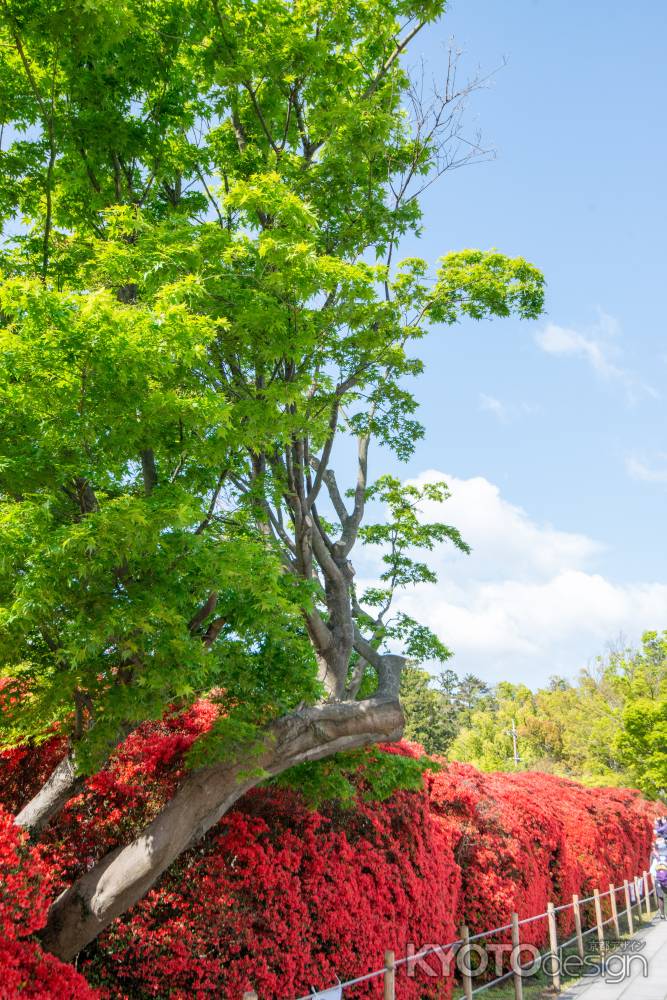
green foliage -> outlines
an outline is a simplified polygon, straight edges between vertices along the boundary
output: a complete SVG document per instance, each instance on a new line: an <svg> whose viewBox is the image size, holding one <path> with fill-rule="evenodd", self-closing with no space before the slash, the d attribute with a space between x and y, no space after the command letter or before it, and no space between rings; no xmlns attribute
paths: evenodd
<svg viewBox="0 0 667 1000"><path fill-rule="evenodd" d="M378 546L383 553L382 560L386 567L379 577L380 586L367 588L359 600L363 612L360 616L372 630L372 642L379 648L390 639L398 640L413 664L430 660L444 661L452 654L433 632L403 612L398 612L388 617L396 592L422 582L437 583L437 577L427 563L414 558L415 550L432 550L435 544L448 541L465 554L470 551L457 529L443 523L424 522L419 504L425 500L443 503L450 495L445 482L427 483L420 486L403 482L387 474L366 490L367 499L377 499L385 505L387 519L382 523L363 526L359 534L363 544Z"/></svg>
<svg viewBox="0 0 667 1000"><path fill-rule="evenodd" d="M532 692L526 686L503 683L496 687L492 704L472 712L466 727L460 732L450 748L451 758L468 761L486 770L506 770L514 767L511 728L516 724L521 767L555 772L597 784L637 786L650 797L664 796L667 785L667 633L646 632L639 649L613 652L593 669L582 671L576 685L554 677L547 688Z"/></svg>
<svg viewBox="0 0 667 1000"><path fill-rule="evenodd" d="M508 316L515 311L521 318L534 319L540 315L543 305L543 277L535 267L521 258L511 259L496 251L465 250L457 253L450 253L441 259L433 301L428 308L431 318L441 322L454 323L462 314L478 320L488 316Z"/></svg>
<svg viewBox="0 0 667 1000"><path fill-rule="evenodd" d="M406 718L404 737L422 745L428 754L445 754L458 732L456 714L452 704L441 691L434 689L431 685L432 678L427 671L413 667L409 667L404 670L401 680L401 702Z"/></svg>
<svg viewBox="0 0 667 1000"><path fill-rule="evenodd" d="M280 787L295 787L303 794L311 806L316 807L323 802L336 801L345 806L352 806L358 794L367 801L383 801L399 790L419 790L423 784L423 773L428 770L438 770L439 765L427 757L417 759L372 748L372 749L339 753L324 760L302 764L290 769L271 782Z"/></svg>
<svg viewBox="0 0 667 1000"><path fill-rule="evenodd" d="M437 143L416 133L402 107L408 82L396 43L415 19L430 23L444 12L444 0L369 0L359 5L317 0L296 4L275 0L121 0L113 5L87 0L6 0L0 11L0 98L7 128L0 156L0 220L6 229L0 260L0 662L9 695L1 746L42 738L57 724L72 739L80 769L98 767L123 731L213 690L225 719L199 751L208 760L252 739L264 721L323 696L322 653L315 637L337 626L325 577L330 556L345 567L353 541L340 559L326 511L317 511L318 461L329 462L335 438L374 438L405 459L421 432L405 379L422 371L412 349L432 323L453 323L458 317L537 316L543 304L543 278L523 259L470 250L442 257L433 279L422 259L399 260L399 240L421 224L418 197L390 198L391 183L427 176L437 156ZM388 506L387 524L365 527L363 541L387 548L380 588L353 602L356 624L374 650L396 641L415 660L446 658L448 651L432 633L405 615L386 618L395 591L435 576L412 552L445 540L467 551L454 527L420 523L419 499L447 499L444 484L417 489L385 476L368 491L366 481L354 494L360 524L366 492ZM345 670L358 655L344 648Z"/></svg>
<svg viewBox="0 0 667 1000"><path fill-rule="evenodd" d="M427 753L446 754L464 727L469 725L472 713L487 705L495 705L490 690L483 681L471 674L467 674L461 679L452 669L442 672L433 687L434 678L425 670L410 665L402 673L400 696L406 719L405 737L423 745Z"/></svg>
<svg viewBox="0 0 667 1000"><path fill-rule="evenodd" d="M467 673L452 685L449 676L441 674L438 680L441 689L451 689L451 700L456 713L459 726L466 726L470 724L474 712L481 710L495 707L495 697L489 685L473 674ZM502 685L498 688L502 690Z"/></svg>
<svg viewBox="0 0 667 1000"><path fill-rule="evenodd" d="M616 738L616 745L622 763L627 767L632 783L642 788L647 794L664 797L667 786L667 698L663 698L657 703L645 698L638 698L623 709L621 729Z"/></svg>

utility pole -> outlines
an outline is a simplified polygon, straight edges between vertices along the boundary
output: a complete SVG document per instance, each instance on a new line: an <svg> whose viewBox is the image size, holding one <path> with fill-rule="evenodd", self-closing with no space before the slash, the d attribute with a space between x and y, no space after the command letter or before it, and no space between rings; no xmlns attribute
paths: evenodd
<svg viewBox="0 0 667 1000"><path fill-rule="evenodd" d="M518 748L518 734L515 719L512 719L511 729L506 734L512 736L514 765L517 769L521 761Z"/></svg>

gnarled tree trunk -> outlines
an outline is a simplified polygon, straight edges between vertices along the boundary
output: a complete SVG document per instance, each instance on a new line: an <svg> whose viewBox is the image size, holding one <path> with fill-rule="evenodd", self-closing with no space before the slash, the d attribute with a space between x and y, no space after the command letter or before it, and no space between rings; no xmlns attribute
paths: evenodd
<svg viewBox="0 0 667 1000"><path fill-rule="evenodd" d="M336 752L400 738L403 726L403 715L398 699L373 698L361 701L330 702L284 716L265 727L262 753L243 756L194 771L187 776L174 796L160 813L133 842L108 854L93 868L81 877L54 902L41 937L44 948L64 960L70 960L116 918L144 896L173 861L207 832L242 795L262 779L255 776L258 768L272 777L297 764L326 757Z"/></svg>

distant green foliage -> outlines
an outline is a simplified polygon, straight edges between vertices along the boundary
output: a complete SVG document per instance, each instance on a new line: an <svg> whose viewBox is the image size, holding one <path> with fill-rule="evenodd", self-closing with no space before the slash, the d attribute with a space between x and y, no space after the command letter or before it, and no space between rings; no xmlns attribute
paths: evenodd
<svg viewBox="0 0 667 1000"><path fill-rule="evenodd" d="M576 685L554 677L548 687L534 692L525 686L505 682L495 686L493 703L471 712L467 727L463 728L449 749L451 758L470 762L486 770L506 770L514 767L511 727L516 724L521 768L544 770L579 778L590 783L637 786L650 797L664 797L667 790L667 632L646 632L639 650L623 649L600 659L594 668L582 671Z"/></svg>
<svg viewBox="0 0 667 1000"><path fill-rule="evenodd" d="M405 737L423 745L429 754L446 754L449 759L469 762L484 770L535 769L573 777L591 784L638 786L647 796L667 798L667 631L644 633L641 648L618 650L599 660L594 668L582 671L576 684L555 676L546 687L533 691L525 685L499 682L493 689L470 673L461 678L451 669L445 670L436 678L423 669L408 666L402 676L401 699L406 717ZM513 729L516 733L519 761L515 762Z"/></svg>
<svg viewBox="0 0 667 1000"><path fill-rule="evenodd" d="M453 670L446 670L436 679L425 670L410 666L404 670L401 683L401 702L406 717L405 738L420 743L428 753L445 755L464 726L469 725L472 713L484 706L494 704L490 689L483 681L469 673L460 678Z"/></svg>
<svg viewBox="0 0 667 1000"><path fill-rule="evenodd" d="M428 753L445 753L453 741L458 730L455 713L451 704L442 693L431 686L431 677L427 671L409 667L404 670L401 682L401 703L406 717L405 738L421 744Z"/></svg>

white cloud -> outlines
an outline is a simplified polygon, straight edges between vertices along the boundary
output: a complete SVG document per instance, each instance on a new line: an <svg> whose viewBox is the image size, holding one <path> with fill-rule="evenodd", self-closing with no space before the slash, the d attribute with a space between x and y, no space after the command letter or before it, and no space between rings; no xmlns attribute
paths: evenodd
<svg viewBox="0 0 667 1000"><path fill-rule="evenodd" d="M537 412L537 407L524 402L518 404L510 403L506 403L490 395L483 393L479 393L479 405L481 410L491 413L500 423L508 423L521 416Z"/></svg>
<svg viewBox="0 0 667 1000"><path fill-rule="evenodd" d="M659 394L654 387L642 381L636 374L620 365L621 350L619 345L620 329L618 322L611 316L601 312L598 322L584 332L552 323L536 334L535 338L538 345L545 353L557 356L572 356L585 360L601 379L617 383L624 389L628 402L633 403L646 396L658 398Z"/></svg>
<svg viewBox="0 0 667 1000"><path fill-rule="evenodd" d="M581 357L588 361L595 371L604 377L611 378L620 377L625 373L610 360L611 346L603 340L585 335L575 330L550 323L545 329L536 334L536 341L544 352L556 355L572 355Z"/></svg>
<svg viewBox="0 0 667 1000"><path fill-rule="evenodd" d="M629 456L626 460L626 469L630 477L636 480L651 483L658 483L667 484L667 454L661 453L656 456L657 464L652 465L645 461L634 456Z"/></svg>
<svg viewBox="0 0 667 1000"><path fill-rule="evenodd" d="M490 412L502 422L507 422L509 417L506 405L494 397L481 393L479 399L480 409Z"/></svg>
<svg viewBox="0 0 667 1000"><path fill-rule="evenodd" d="M535 523L523 509L504 500L497 486L480 476L465 480L432 471L423 473L416 482L445 479L453 494L444 506L426 501L422 508L426 520L443 520L456 526L474 550L469 557L444 544L433 551L431 562L438 573L438 585L420 585L400 598L399 608L431 627L455 653L452 666L460 672L471 671L491 681L505 679L539 685L554 673L573 676L622 632L634 642L644 629L664 627L667 602L667 582L613 583L595 570L595 562L605 548L590 537ZM368 565L369 574L378 572L377 565Z"/></svg>

